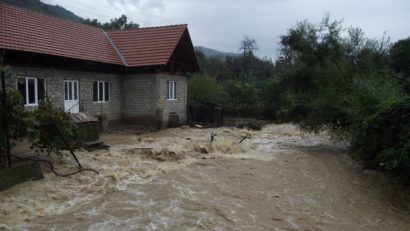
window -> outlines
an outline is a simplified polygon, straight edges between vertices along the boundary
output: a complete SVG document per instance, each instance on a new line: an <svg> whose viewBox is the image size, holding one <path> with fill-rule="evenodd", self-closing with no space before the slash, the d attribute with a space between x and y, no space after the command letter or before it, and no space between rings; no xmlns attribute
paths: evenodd
<svg viewBox="0 0 410 231"><path fill-rule="evenodd" d="M65 94L64 99L67 101L77 101L78 99L78 81L69 80L65 80L64 83Z"/></svg>
<svg viewBox="0 0 410 231"><path fill-rule="evenodd" d="M167 81L167 99L170 100L176 100L176 81Z"/></svg>
<svg viewBox="0 0 410 231"><path fill-rule="evenodd" d="M94 81L93 84L93 101L96 102L109 102L110 100L110 83L106 81Z"/></svg>
<svg viewBox="0 0 410 231"><path fill-rule="evenodd" d="M37 78L29 77L18 77L17 80L17 89L22 96L23 97L24 105L29 106L37 106L39 101L44 99L46 91L45 90L45 81L46 80Z"/></svg>

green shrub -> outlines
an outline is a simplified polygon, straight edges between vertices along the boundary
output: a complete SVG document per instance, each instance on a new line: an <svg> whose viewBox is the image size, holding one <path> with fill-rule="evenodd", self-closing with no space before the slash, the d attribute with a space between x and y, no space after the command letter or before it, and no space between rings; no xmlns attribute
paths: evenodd
<svg viewBox="0 0 410 231"><path fill-rule="evenodd" d="M250 117L254 116L254 117L258 115L260 111L262 102L260 100L260 89L258 89L254 83L250 83L239 81L232 80L224 82L225 96L224 94L223 104L226 110L229 114L242 116L243 117Z"/></svg>
<svg viewBox="0 0 410 231"><path fill-rule="evenodd" d="M36 151L47 152L48 154L52 153L61 154L60 150L67 147L66 146L61 135L63 136L66 141L71 142L75 140L76 136L76 128L66 113L61 109L57 108L48 100L44 100L39 103L38 109L32 112L31 121L28 130L28 136L32 142L32 148L36 150Z"/></svg>
<svg viewBox="0 0 410 231"><path fill-rule="evenodd" d="M188 97L189 101L194 101L206 103L210 103L219 104L221 103L222 91L221 89L214 78L208 76L208 75L197 74L192 76L189 80L188 85L189 85L188 90Z"/></svg>
<svg viewBox="0 0 410 231"><path fill-rule="evenodd" d="M398 101L388 103L381 108L376 114L365 119L360 130L356 132L353 138L351 150L354 157L367 163L371 166L394 172L403 178L407 183L410 178L410 98L406 98Z"/></svg>
<svg viewBox="0 0 410 231"><path fill-rule="evenodd" d="M19 140L26 135L27 123L28 123L27 118L28 113L26 111L24 107L23 100L22 96L16 90L11 88L6 88L7 96L7 113L8 127L10 138L10 142L13 146L15 142ZM3 115L5 115L4 108L3 110L2 100L0 100L0 150L5 150L5 138L3 132L5 131L4 124L4 120ZM6 73L6 80L12 81L11 77L10 68L6 67L4 69ZM0 89L0 99L4 98L3 97L3 93Z"/></svg>

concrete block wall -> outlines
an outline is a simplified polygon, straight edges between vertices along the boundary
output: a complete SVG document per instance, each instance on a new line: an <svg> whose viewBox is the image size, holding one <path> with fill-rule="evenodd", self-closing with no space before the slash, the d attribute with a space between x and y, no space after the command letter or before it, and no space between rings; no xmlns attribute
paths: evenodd
<svg viewBox="0 0 410 231"><path fill-rule="evenodd" d="M144 125L152 127L167 127L169 114L174 112L178 115L180 122L186 121L187 89L188 89L186 77L169 75L153 74L130 74L126 75L106 73L88 72L61 70L56 70L49 68L19 67L13 67L12 69L16 76L42 78L46 80L46 89L48 97L57 107L64 109L64 80L77 80L79 83L79 88L80 110L90 115L97 116L106 116L108 121L121 121L126 124L135 124ZM110 82L110 102L97 103L93 102L93 81L106 81ZM177 81L177 87L176 92L177 96L177 100L167 100L167 81ZM9 86L16 88L16 79L9 81Z"/></svg>
<svg viewBox="0 0 410 231"><path fill-rule="evenodd" d="M122 102L121 95L121 75L113 74L102 73L80 72L70 72L65 75L65 79L75 80L79 80L80 96L80 110L90 115L97 116L102 116L106 117L110 121L117 120L121 120L121 106ZM93 81L106 81L110 83L110 102L93 102Z"/></svg>
<svg viewBox="0 0 410 231"><path fill-rule="evenodd" d="M182 76L164 75L157 75L157 87L158 91L157 100L157 108L162 111L162 119L163 117L162 127L166 127L168 123L169 113L177 113L180 122L185 122L187 117L187 113L186 109L187 105L187 93L188 87L187 78ZM167 100L167 81L176 81L176 100Z"/></svg>
<svg viewBox="0 0 410 231"><path fill-rule="evenodd" d="M59 108L64 109L64 105L63 96L64 92L63 77L59 72L52 69L37 68L29 67L19 67L13 66L11 70L15 76L12 76L10 80L10 84L12 88L16 89L17 82L16 78L21 77L29 77L40 78L45 79L46 84L45 89L47 93L48 98L53 102L53 104ZM26 107L29 109L33 109L36 107Z"/></svg>
<svg viewBox="0 0 410 231"><path fill-rule="evenodd" d="M129 118L137 116L150 116L155 115L156 111L155 92L156 92L155 85L156 80L155 75L126 75L121 78L122 107L122 116L125 118Z"/></svg>
<svg viewBox="0 0 410 231"><path fill-rule="evenodd" d="M79 90L80 108L87 114L95 116L105 115L110 120L121 120L121 110L120 75L114 74L99 73L61 70L43 68L23 67L18 67L14 66L12 70L16 77L29 77L42 78L46 80L46 89L48 98L59 108L64 109L64 80L77 80L79 83ZM110 102L96 103L93 102L93 81L106 81L110 82ZM14 88L16 88L16 80L11 80L10 85ZM29 110L34 108L28 108Z"/></svg>

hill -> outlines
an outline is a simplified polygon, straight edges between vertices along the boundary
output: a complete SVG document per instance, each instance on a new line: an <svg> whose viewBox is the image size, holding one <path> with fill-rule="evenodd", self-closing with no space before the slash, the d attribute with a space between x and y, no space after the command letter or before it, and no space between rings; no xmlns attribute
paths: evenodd
<svg viewBox="0 0 410 231"><path fill-rule="evenodd" d="M201 52L207 57L225 56L231 56L236 57L241 55L239 53L225 52L220 51L216 50L201 46L197 46L196 45L195 50Z"/></svg>
<svg viewBox="0 0 410 231"><path fill-rule="evenodd" d="M53 16L65 19L76 22L83 23L84 19L74 14L73 12L69 11L62 7L58 5L52 5L44 3L39 0L0 0L0 2L4 2L9 4L14 5L43 13Z"/></svg>

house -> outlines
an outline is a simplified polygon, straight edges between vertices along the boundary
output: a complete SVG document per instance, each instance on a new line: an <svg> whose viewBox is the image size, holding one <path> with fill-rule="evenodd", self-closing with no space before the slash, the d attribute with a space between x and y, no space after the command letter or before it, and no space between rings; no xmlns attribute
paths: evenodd
<svg viewBox="0 0 410 231"><path fill-rule="evenodd" d="M61 19L6 4L0 2L0 53L3 57L5 64L11 66L16 78L8 82L8 86L17 89L22 95L27 109L35 109L41 99L47 96L55 105L70 113L83 112L107 121L108 125L125 124L143 125L158 129L167 125L169 118L178 118L180 122L186 120L187 88L187 80L184 74L195 72L200 70L188 30L187 25L177 25L136 29L110 30L105 31L98 28Z"/></svg>

